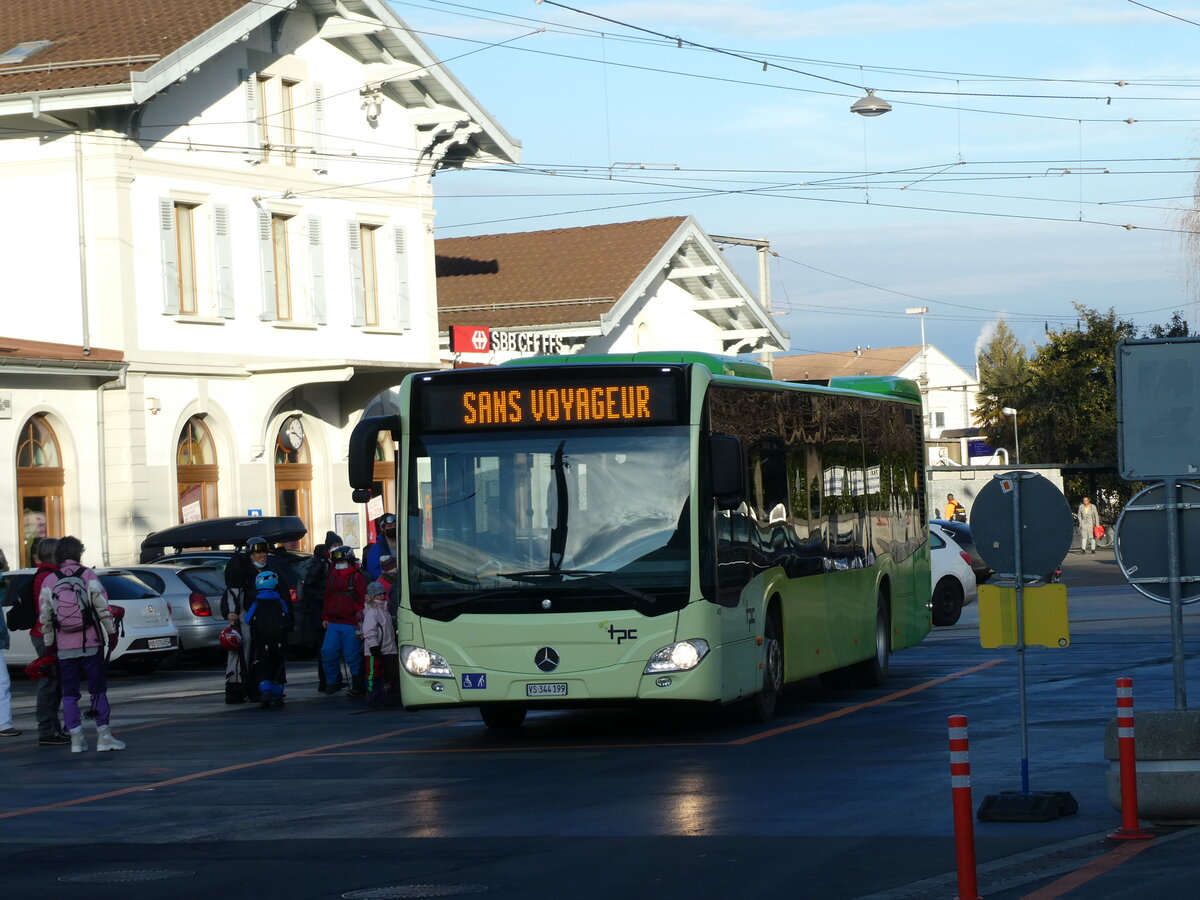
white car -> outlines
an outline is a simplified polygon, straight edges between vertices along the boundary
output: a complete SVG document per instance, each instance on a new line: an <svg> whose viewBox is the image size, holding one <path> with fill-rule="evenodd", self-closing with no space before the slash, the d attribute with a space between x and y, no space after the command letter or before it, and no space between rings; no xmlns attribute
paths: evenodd
<svg viewBox="0 0 1200 900"><path fill-rule="evenodd" d="M124 612L123 620L124 632L111 654L110 661L121 660L130 671L143 674L153 671L163 659L179 649L179 634L166 601L139 580L124 574L108 574L98 573L112 607L120 607ZM37 570L31 568L0 573L0 605L6 614L27 582L31 581ZM36 658L29 630L10 631L10 649L4 652L9 667L23 667Z"/></svg>
<svg viewBox="0 0 1200 900"><path fill-rule="evenodd" d="M930 524L932 603L932 621L935 626L953 625L959 620L963 606L977 598L977 585L969 554L960 548L950 532L935 524Z"/></svg>

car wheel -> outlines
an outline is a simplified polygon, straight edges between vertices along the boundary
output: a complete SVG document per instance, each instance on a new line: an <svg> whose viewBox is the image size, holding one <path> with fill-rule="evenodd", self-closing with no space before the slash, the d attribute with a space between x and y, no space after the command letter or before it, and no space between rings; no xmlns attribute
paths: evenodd
<svg viewBox="0 0 1200 900"><path fill-rule="evenodd" d="M138 675L147 675L151 674L158 668L162 661L161 656L137 656L124 659L124 665L127 670L133 674Z"/></svg>
<svg viewBox="0 0 1200 900"><path fill-rule="evenodd" d="M964 600L964 592L960 583L952 577L948 576L941 579L934 589L932 599L932 621L935 626L947 626L955 624L960 618Z"/></svg>

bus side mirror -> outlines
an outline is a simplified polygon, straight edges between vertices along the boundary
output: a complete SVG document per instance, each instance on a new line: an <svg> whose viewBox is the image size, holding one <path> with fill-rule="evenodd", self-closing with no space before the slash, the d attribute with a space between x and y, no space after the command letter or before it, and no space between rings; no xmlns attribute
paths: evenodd
<svg viewBox="0 0 1200 900"><path fill-rule="evenodd" d="M352 500L357 503L367 503L371 498L371 493L374 482L375 451L379 434L384 431L389 431L393 439L399 441L401 434L401 423L398 415L364 417L355 426L350 437L348 465L349 483L353 491Z"/></svg>
<svg viewBox="0 0 1200 900"><path fill-rule="evenodd" d="M745 468L740 440L734 436L713 434L709 438L710 457L712 474L712 492L720 510L735 510L743 501L745 494Z"/></svg>

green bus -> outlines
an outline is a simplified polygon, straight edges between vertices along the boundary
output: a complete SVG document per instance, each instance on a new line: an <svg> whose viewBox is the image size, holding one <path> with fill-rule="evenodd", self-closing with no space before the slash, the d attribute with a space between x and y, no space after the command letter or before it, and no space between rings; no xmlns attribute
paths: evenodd
<svg viewBox="0 0 1200 900"><path fill-rule="evenodd" d="M827 387L772 381L768 368L742 359L693 352L524 359L498 366L412 374L399 386L397 415L363 417L352 433L348 471L356 503L371 498L379 440L395 440L400 587L398 621L403 702L407 708L477 706L489 728L516 728L531 709L659 702L743 705L759 721L770 719L784 685L815 675L828 683L883 684L891 652L920 643L931 627L929 557L919 388L909 380L876 377L838 378Z"/></svg>

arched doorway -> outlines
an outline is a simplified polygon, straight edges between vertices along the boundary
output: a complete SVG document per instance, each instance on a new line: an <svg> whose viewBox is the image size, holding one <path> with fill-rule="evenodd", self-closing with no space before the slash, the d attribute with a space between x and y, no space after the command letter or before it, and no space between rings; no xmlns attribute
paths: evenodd
<svg viewBox="0 0 1200 900"><path fill-rule="evenodd" d="M185 423L177 441L176 462L176 477L178 488L178 511L180 523L211 518L218 515L217 489L219 476L215 446L211 434L202 417L194 416Z"/></svg>
<svg viewBox="0 0 1200 900"><path fill-rule="evenodd" d="M18 507L22 518L21 566L33 566L32 549L38 539L49 536L58 537L64 534L63 509L64 476L59 445L52 427L43 415L30 418L22 430L16 454Z"/></svg>
<svg viewBox="0 0 1200 900"><path fill-rule="evenodd" d="M302 540L287 545L290 549L312 550L312 520L311 507L312 465L302 417L295 415L285 419L277 435L275 455L276 515L298 515L310 530Z"/></svg>

